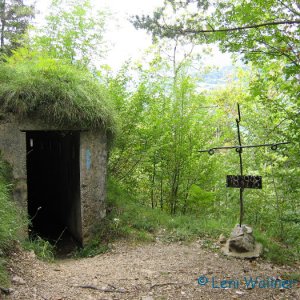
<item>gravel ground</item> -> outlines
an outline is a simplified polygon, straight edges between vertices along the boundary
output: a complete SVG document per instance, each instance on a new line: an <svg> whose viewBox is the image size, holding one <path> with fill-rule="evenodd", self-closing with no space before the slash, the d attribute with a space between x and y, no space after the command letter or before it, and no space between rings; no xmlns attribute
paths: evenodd
<svg viewBox="0 0 300 300"><path fill-rule="evenodd" d="M110 252L91 258L57 260L53 263L42 262L35 257L34 253L18 251L12 255L10 272L13 283L11 292L9 296L0 296L0 299L45 300L62 300L81 299L85 300L116 299L140 299L144 300L165 299L300 299L300 284L292 282L285 282L286 274L300 273L299 265L293 267L272 265L261 260L242 260L225 257L219 253L203 247L203 241L200 240L189 244L175 243L168 244L159 242L134 246L124 242L115 243ZM258 276L257 282L261 287L247 287L251 278L255 280ZM200 285L197 280L206 283L205 287ZM279 288L281 286L286 287L290 284L292 288Z"/></svg>

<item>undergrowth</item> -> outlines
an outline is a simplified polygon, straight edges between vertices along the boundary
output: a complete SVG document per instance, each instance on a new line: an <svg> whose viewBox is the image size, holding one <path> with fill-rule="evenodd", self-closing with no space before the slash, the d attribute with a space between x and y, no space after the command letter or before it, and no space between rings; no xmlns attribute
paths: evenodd
<svg viewBox="0 0 300 300"><path fill-rule="evenodd" d="M28 251L33 250L37 257L45 261L49 262L54 261L55 255L54 256L55 250L55 246L48 241L43 239L39 236L33 239L26 239L23 243L23 248Z"/></svg>
<svg viewBox="0 0 300 300"><path fill-rule="evenodd" d="M157 240L164 242L186 241L187 242L200 238L207 242L205 246L215 251L215 243L220 235L223 234L228 237L236 223L234 219L226 217L216 219L205 217L200 218L193 215L178 215L172 216L158 208L152 209L141 204L130 194L118 184L111 179L108 184L108 197L107 195L108 215L100 227L95 229L96 233L96 237L88 246L76 255L79 256L92 256L106 251L109 247L110 242L121 238L134 242L147 242ZM262 256L267 260L279 264L291 264L299 258L299 253L292 247L289 248L273 239L268 232L257 231L254 227L254 231L257 241L263 244L265 250Z"/></svg>
<svg viewBox="0 0 300 300"><path fill-rule="evenodd" d="M7 163L2 160L0 155L0 286L7 286L8 282L7 274L5 267L7 257L10 251L13 246L14 242L17 238L19 229L22 227L22 220L20 214L12 201L10 188L11 188L10 181L11 183L10 169Z"/></svg>
<svg viewBox="0 0 300 300"><path fill-rule="evenodd" d="M109 250L109 246L107 244L103 243L99 240L94 239L87 245L83 248L79 248L74 251L73 256L75 258L92 257L106 252Z"/></svg>
<svg viewBox="0 0 300 300"><path fill-rule="evenodd" d="M110 247L110 243L118 239L125 239L132 242L146 242L158 240L165 242L183 241L188 242L201 238L204 241L203 246L215 251L215 242L220 234L224 234L228 237L235 224L234 220L232 221L227 217L215 219L206 217L201 218L191 215L178 215L172 216L158 208L154 209L145 206L141 204L129 193L118 184L111 179L108 185L107 208L108 212L107 216L99 227L95 229L95 238L85 247L74 252L73 257L85 257L94 256L106 252ZM13 245L13 241L18 238L18 229L24 225L24 220L18 217L19 213L11 200L9 171L9 167L2 162L0 157L0 286L7 286L9 283L5 266L8 253ZM266 260L280 264L290 264L299 259L299 249L295 245L286 246L276 240L266 231L261 231L255 230L255 234L257 241L263 244L265 250L263 256ZM49 261L54 261L54 246L50 243L38 237L33 240L28 239L23 243L23 247L27 250L33 250L39 258Z"/></svg>
<svg viewBox="0 0 300 300"><path fill-rule="evenodd" d="M125 238L134 241L150 241L158 238L164 241L185 241L192 240L197 237L203 237L208 236L216 238L222 233L229 233L232 224L224 220L218 220L202 219L189 215L179 215L171 216L166 212L159 209L152 209L143 205L138 203L133 197L112 180L108 185L108 194L107 198L108 211L108 215L105 221L97 231L98 235L104 241L110 241L119 238Z"/></svg>

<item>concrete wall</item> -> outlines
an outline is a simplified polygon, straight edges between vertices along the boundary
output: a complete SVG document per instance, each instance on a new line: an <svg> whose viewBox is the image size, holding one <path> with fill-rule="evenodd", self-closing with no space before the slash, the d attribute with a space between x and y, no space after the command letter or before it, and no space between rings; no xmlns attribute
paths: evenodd
<svg viewBox="0 0 300 300"><path fill-rule="evenodd" d="M18 204L22 207L27 210L27 188L26 165L26 134L20 131L20 124L16 123L12 123L8 121L0 121L0 150L4 159L9 162L12 167L13 176L15 180L14 197Z"/></svg>
<svg viewBox="0 0 300 300"><path fill-rule="evenodd" d="M86 131L81 133L80 142L80 174L82 222L83 244L93 236L93 230L101 224L101 220L105 217L106 210L105 206L107 165L107 140L106 135L102 132L97 131L97 132Z"/></svg>

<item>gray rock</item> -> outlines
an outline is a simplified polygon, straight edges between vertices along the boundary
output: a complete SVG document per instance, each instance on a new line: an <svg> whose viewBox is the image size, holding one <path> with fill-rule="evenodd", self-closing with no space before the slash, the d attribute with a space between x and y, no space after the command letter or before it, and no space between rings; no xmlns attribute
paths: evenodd
<svg viewBox="0 0 300 300"><path fill-rule="evenodd" d="M18 285L22 285L26 284L25 280L21 277L16 275L14 277L13 275L12 282L13 283Z"/></svg>
<svg viewBox="0 0 300 300"><path fill-rule="evenodd" d="M255 247L255 239L252 234L252 230L253 229L248 226L244 225L241 226L237 225L232 232L229 241L229 250L232 251L239 252L237 253L249 252L253 251Z"/></svg>
<svg viewBox="0 0 300 300"><path fill-rule="evenodd" d="M3 299L1 297L1 293L6 294L4 295L8 295L14 292L15 291L11 288L5 288L0 286L0 299Z"/></svg>
<svg viewBox="0 0 300 300"><path fill-rule="evenodd" d="M255 238L254 237L252 228L246 225L241 225L243 226L236 225L226 243L222 249L222 251L225 255L230 256L241 258L250 258L259 257L261 254L263 249L261 244L255 242Z"/></svg>

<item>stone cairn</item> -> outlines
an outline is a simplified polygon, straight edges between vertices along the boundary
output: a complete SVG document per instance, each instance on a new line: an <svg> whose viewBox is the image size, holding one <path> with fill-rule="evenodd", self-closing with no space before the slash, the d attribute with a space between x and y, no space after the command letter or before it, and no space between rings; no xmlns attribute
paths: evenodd
<svg viewBox="0 0 300 300"><path fill-rule="evenodd" d="M219 241L221 243L225 243L224 247L221 250L225 255L234 257L243 258L255 258L260 256L262 252L262 245L256 242L254 237L252 228L246 225L240 226L238 223L233 230L228 240L226 242L223 235L220 236Z"/></svg>

